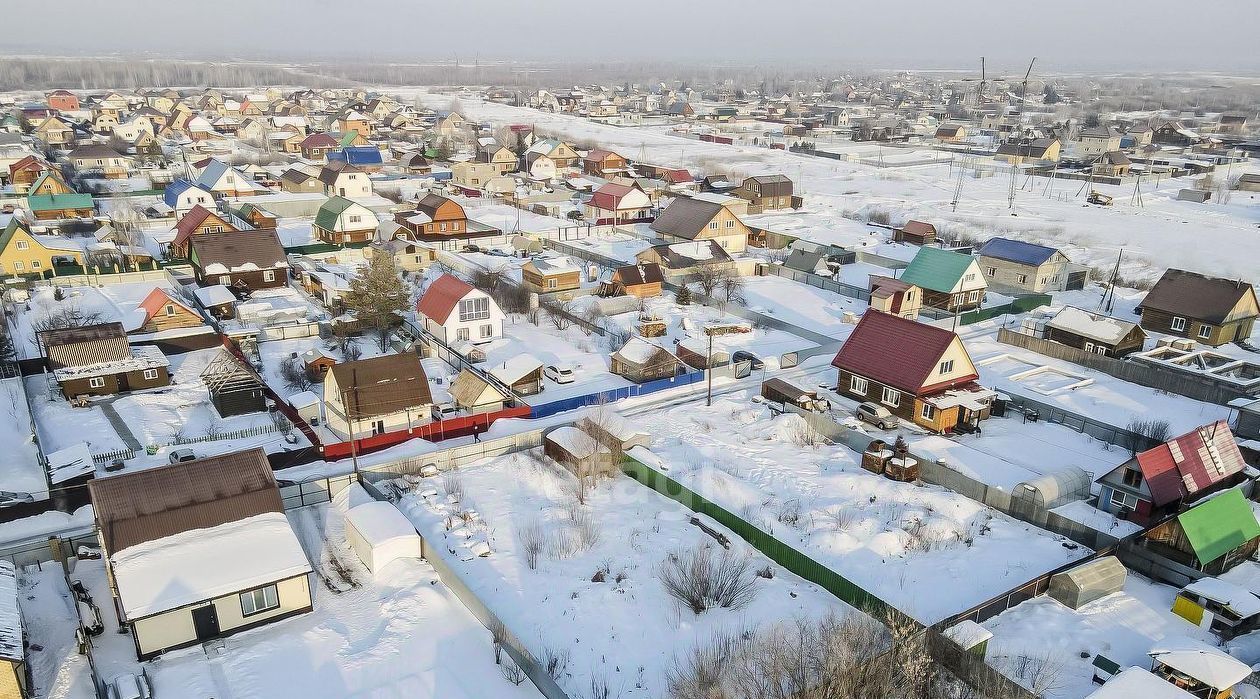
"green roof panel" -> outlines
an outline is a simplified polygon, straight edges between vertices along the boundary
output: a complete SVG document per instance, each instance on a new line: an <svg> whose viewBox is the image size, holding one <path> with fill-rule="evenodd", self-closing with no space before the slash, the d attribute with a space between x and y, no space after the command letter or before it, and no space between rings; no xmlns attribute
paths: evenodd
<svg viewBox="0 0 1260 699"><path fill-rule="evenodd" d="M1178 520L1200 563L1205 565L1220 558L1230 551L1260 536L1260 526L1249 503L1237 489L1231 489L1194 507L1178 516Z"/></svg>
<svg viewBox="0 0 1260 699"><path fill-rule="evenodd" d="M946 293L952 291L973 261L971 256L933 247L921 247L915 257L899 278L903 281L914 284L924 289Z"/></svg>
<svg viewBox="0 0 1260 699"><path fill-rule="evenodd" d="M64 193L62 194L28 195L27 200L28 208L33 211L48 211L68 209L93 209L93 199L90 194L72 193Z"/></svg>
<svg viewBox="0 0 1260 699"><path fill-rule="evenodd" d="M355 203L350 200L339 196L334 196L322 205L318 211L315 220L314 225L322 229L329 231L335 231L338 216Z"/></svg>

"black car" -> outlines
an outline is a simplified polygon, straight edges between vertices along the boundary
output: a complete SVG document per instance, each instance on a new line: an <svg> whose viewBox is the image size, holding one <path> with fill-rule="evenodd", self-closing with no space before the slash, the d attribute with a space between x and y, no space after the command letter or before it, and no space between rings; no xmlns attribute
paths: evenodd
<svg viewBox="0 0 1260 699"><path fill-rule="evenodd" d="M731 359L732 363L738 363L743 361L747 361L751 362L751 370L759 370L763 369L765 365L764 361L759 358L750 352L741 350L733 353Z"/></svg>

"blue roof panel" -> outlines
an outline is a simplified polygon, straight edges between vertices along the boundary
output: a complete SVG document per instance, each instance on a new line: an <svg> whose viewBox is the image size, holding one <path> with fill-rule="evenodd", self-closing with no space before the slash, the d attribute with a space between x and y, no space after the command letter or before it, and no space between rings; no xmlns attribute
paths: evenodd
<svg viewBox="0 0 1260 699"><path fill-rule="evenodd" d="M978 251L978 255L1033 266L1038 266L1045 263L1058 251L1054 248L1022 241L999 237L995 237L986 242Z"/></svg>

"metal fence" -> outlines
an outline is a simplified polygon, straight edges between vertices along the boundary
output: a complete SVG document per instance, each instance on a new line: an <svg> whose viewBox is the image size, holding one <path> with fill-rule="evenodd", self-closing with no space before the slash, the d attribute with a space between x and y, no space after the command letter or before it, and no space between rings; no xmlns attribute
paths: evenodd
<svg viewBox="0 0 1260 699"><path fill-rule="evenodd" d="M1016 408L1025 412L1035 411L1038 419L1064 426L1104 442L1136 452L1143 451L1159 444L1159 440L1064 409L1012 391L1008 388L1004 388L1000 391L1008 396L1007 409Z"/></svg>
<svg viewBox="0 0 1260 699"><path fill-rule="evenodd" d="M870 302L870 293L867 289L849 284L827 277L789 268L782 265L766 264L757 264L757 276L776 276L785 278L814 287L866 302Z"/></svg>
<svg viewBox="0 0 1260 699"><path fill-rule="evenodd" d="M24 538L0 544L0 558L13 562L17 568L59 560L57 547L60 547L61 555L72 555L79 545L98 546L95 525L84 525L67 529L63 531Z"/></svg>
<svg viewBox="0 0 1260 699"><path fill-rule="evenodd" d="M355 482L354 474L344 474L336 476L316 478L300 482L278 481L283 507L286 511L303 507L329 502L340 492Z"/></svg>
<svg viewBox="0 0 1260 699"><path fill-rule="evenodd" d="M703 381L706 376L705 371L693 371L669 377L632 385L559 400L544 404L531 406L531 418L547 417L560 412L617 401L627 398L655 393L667 389L690 385Z"/></svg>

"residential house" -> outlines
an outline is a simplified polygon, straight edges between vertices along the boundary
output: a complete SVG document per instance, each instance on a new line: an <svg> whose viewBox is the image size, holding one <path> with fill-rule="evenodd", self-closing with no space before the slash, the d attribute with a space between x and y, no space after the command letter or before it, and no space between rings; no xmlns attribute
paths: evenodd
<svg viewBox="0 0 1260 699"><path fill-rule="evenodd" d="M523 281L526 288L533 292L543 294L573 290L580 288L582 277L582 263L567 256L537 256L521 267Z"/></svg>
<svg viewBox="0 0 1260 699"><path fill-rule="evenodd" d="M987 286L985 278L976 259L970 256L934 247L920 247L916 255L899 278L903 281L917 286L924 291L922 305L950 312L970 310L979 307L983 302Z"/></svg>
<svg viewBox="0 0 1260 699"><path fill-rule="evenodd" d="M518 159L516 155L511 149L492 141L478 147L476 162L491 165L496 174L500 175L515 171L518 166Z"/></svg>
<svg viewBox="0 0 1260 699"><path fill-rule="evenodd" d="M169 245L168 253L171 257L180 258L188 258L190 251L190 243L194 237L206 234L227 232L240 230L242 227L235 224L228 215L213 211L198 203L178 220L173 230L175 234Z"/></svg>
<svg viewBox="0 0 1260 699"><path fill-rule="evenodd" d="M183 217L195 207L214 207L214 198L211 192L186 179L181 178L170 183L163 192L163 200L167 206L171 207L177 217Z"/></svg>
<svg viewBox="0 0 1260 699"><path fill-rule="evenodd" d="M338 148L338 141L325 132L318 132L305 137L298 145L303 158L311 160L322 160L326 158L328 153Z"/></svg>
<svg viewBox="0 0 1260 699"><path fill-rule="evenodd" d="M216 159L209 159L205 164L195 182L201 188L214 194L229 197L237 197L266 192L265 188L255 183L253 179L236 168Z"/></svg>
<svg viewBox="0 0 1260 699"><path fill-rule="evenodd" d="M457 407L471 414L477 414L495 412L503 408L509 397L498 388L492 385L477 373L465 367L450 383L449 392Z"/></svg>
<svg viewBox="0 0 1260 699"><path fill-rule="evenodd" d="M429 174L432 170L432 165L430 161L422 151L417 151L404 156L399 161L400 166L406 171L413 174Z"/></svg>
<svg viewBox="0 0 1260 699"><path fill-rule="evenodd" d="M529 354L519 354L504 361L485 367L489 374L511 390L515 394L519 396L536 395L544 390L544 366L542 361Z"/></svg>
<svg viewBox="0 0 1260 699"><path fill-rule="evenodd" d="M50 172L46 174L32 186L32 190L27 195L27 208L36 220L49 220L78 219L90 218L96 214L92 195L72 192L59 177Z"/></svg>
<svg viewBox="0 0 1260 699"><path fill-rule="evenodd" d="M1143 525L1151 523L1184 509L1186 505L1238 482L1246 465L1228 424L1222 420L1198 428L1140 453L1097 479L1100 489L1098 508Z"/></svg>
<svg viewBox="0 0 1260 699"><path fill-rule="evenodd" d="M606 293L602 290L603 295L625 295L640 298L651 298L661 295L663 286L663 275L660 265L655 263L640 263L616 268L611 274Z"/></svg>
<svg viewBox="0 0 1260 699"><path fill-rule="evenodd" d="M530 165L530 156L545 156L553 162L557 170L564 170L577 167L580 161L580 157L570 144L554 139L542 139L535 142L527 149L525 154L527 167Z"/></svg>
<svg viewBox="0 0 1260 699"><path fill-rule="evenodd" d="M870 308L911 320L917 319L922 303L923 295L922 288L901 279L877 275L869 275Z"/></svg>
<svg viewBox="0 0 1260 699"><path fill-rule="evenodd" d="M584 218L595 225L639 223L653 221L654 211L651 199L637 183L621 184L609 182L602 185L594 191L591 198L585 205Z"/></svg>
<svg viewBox="0 0 1260 699"><path fill-rule="evenodd" d="M103 177L107 179L119 179L127 177L131 171L132 163L131 158L121 154L108 145L98 144L90 144L76 147L67 157L77 173L82 175Z"/></svg>
<svg viewBox="0 0 1260 699"><path fill-rule="evenodd" d="M1062 309L1046 322L1045 339L1088 352L1119 358L1141 350L1147 336L1137 324L1075 307L1069 306Z"/></svg>
<svg viewBox="0 0 1260 699"><path fill-rule="evenodd" d="M9 165L9 183L16 194L24 194L29 191L34 182L47 173L54 172L54 168L43 159L36 155L27 155Z"/></svg>
<svg viewBox="0 0 1260 699"><path fill-rule="evenodd" d="M583 174L605 177L623 174L628 170L629 164L626 159L613 151L597 148L589 151L582 159L582 168Z"/></svg>
<svg viewBox="0 0 1260 699"><path fill-rule="evenodd" d="M875 310L867 310L831 363L838 369L836 393L858 401L870 401L885 407L895 415L935 432L956 431L975 431L980 421L988 417L993 392L977 385L978 374L960 338L951 331Z"/></svg>
<svg viewBox="0 0 1260 699"><path fill-rule="evenodd" d="M483 189L491 180L500 176L500 168L496 164L483 162L466 161L456 163L451 166L452 177L451 181L456 184L471 189Z"/></svg>
<svg viewBox="0 0 1260 699"><path fill-rule="evenodd" d="M56 89L45 94L47 105L52 109L60 111L78 111L80 108L80 99L73 93L64 89Z"/></svg>
<svg viewBox="0 0 1260 699"><path fill-rule="evenodd" d="M44 120L35 128L32 134L35 138L50 148L67 148L74 142L76 133L74 126L67 120L59 116L55 116Z"/></svg>
<svg viewBox="0 0 1260 699"><path fill-rule="evenodd" d="M280 185L285 192L294 193L323 193L324 185L318 176L298 167L292 167L283 172L280 178Z"/></svg>
<svg viewBox="0 0 1260 699"><path fill-rule="evenodd" d="M320 171L319 180L324 186L324 193L329 196L342 197L353 199L370 197L373 192L372 184L367 174L355 166L343 161L334 160L326 164Z"/></svg>
<svg viewBox="0 0 1260 699"><path fill-rule="evenodd" d="M1214 497L1207 498L1172 518L1151 528L1146 534L1143 541L1145 548L1173 561L1210 575L1219 575L1254 557L1260 545L1260 526L1248 501L1237 488L1230 488Z"/></svg>
<svg viewBox="0 0 1260 699"><path fill-rule="evenodd" d="M342 439L357 439L393 432L407 431L430 422L433 400L428 380L418 355L409 353L389 354L373 358L339 363L333 366L325 378L323 386L324 426Z"/></svg>
<svg viewBox="0 0 1260 699"><path fill-rule="evenodd" d="M123 325L117 322L46 331L39 334L39 343L43 347L48 364L65 397L109 395L131 391L165 386L170 383L167 359L158 348L129 345Z"/></svg>
<svg viewBox="0 0 1260 699"><path fill-rule="evenodd" d="M739 187L732 191L733 195L749 202L748 207L749 213L758 213L765 211L798 207L794 202L792 179L780 174L752 176L745 178Z"/></svg>
<svg viewBox="0 0 1260 699"><path fill-rule="evenodd" d="M676 376L682 369L682 362L667 349L636 335L632 337L610 357L610 371L629 380L640 383Z"/></svg>
<svg viewBox="0 0 1260 699"><path fill-rule="evenodd" d="M379 172L383 165L383 157L380 149L374 145L344 144L340 150L329 151L326 155L328 162L342 161L352 165L367 173Z"/></svg>
<svg viewBox="0 0 1260 699"><path fill-rule="evenodd" d="M147 334L175 330L205 327L204 320L199 312L162 287L155 287L125 319L124 326L128 334Z"/></svg>
<svg viewBox="0 0 1260 699"><path fill-rule="evenodd" d="M372 119L366 115L355 110L351 110L346 112L336 120L336 130L343 134L354 133L365 139L372 135Z"/></svg>
<svg viewBox="0 0 1260 699"><path fill-rule="evenodd" d="M288 263L275 231L255 229L229 232L209 233L192 237L189 258L199 286L221 285L247 291L286 286Z"/></svg>
<svg viewBox="0 0 1260 699"><path fill-rule="evenodd" d="M1151 143L1158 145L1187 147L1199 143L1204 139L1199 134L1187 128L1179 121L1166 121L1152 128Z"/></svg>
<svg viewBox="0 0 1260 699"><path fill-rule="evenodd" d="M825 250L821 248L810 250L803 248L794 248L783 262L784 268L816 275L830 276L834 273L829 265Z"/></svg>
<svg viewBox="0 0 1260 699"><path fill-rule="evenodd" d="M461 205L449 198L431 193L426 195L417 202L413 211L395 213L395 221L408 230L413 239L442 244L457 243L471 239L499 234L498 230L469 219Z"/></svg>
<svg viewBox="0 0 1260 699"><path fill-rule="evenodd" d="M1042 293L1065 290L1068 277L1069 260L1064 254L1055 248L1002 237L993 237L978 250L978 262L987 280L988 286L1002 292L1015 293Z"/></svg>
<svg viewBox="0 0 1260 699"><path fill-rule="evenodd" d="M371 241L376 231L379 222L374 212L362 205L342 196L332 196L318 210L313 226L315 237L322 242L335 244L356 243L363 243Z"/></svg>
<svg viewBox="0 0 1260 699"><path fill-rule="evenodd" d="M671 273L681 273L693 270L697 267L730 264L733 260L717 240L700 240L700 241L655 245L636 254L636 263L641 264L655 264Z"/></svg>
<svg viewBox="0 0 1260 699"><path fill-rule="evenodd" d="M524 158L526 173L531 179L542 182L547 182L556 179L561 171L552 158L542 153L527 153Z"/></svg>
<svg viewBox="0 0 1260 699"><path fill-rule="evenodd" d="M1013 140L1000 144L994 157L996 160L1015 165L1050 162L1059 162L1061 145L1057 138L1038 138Z"/></svg>
<svg viewBox="0 0 1260 699"><path fill-rule="evenodd" d="M1083 129L1079 135L1079 153L1086 158L1090 158L1100 156L1105 153L1117 151L1121 148L1121 133L1110 126L1097 126Z"/></svg>
<svg viewBox="0 0 1260 699"><path fill-rule="evenodd" d="M650 225L651 229L668 241L695 241L714 240L728 253L740 253L746 249L751 230L724 204L693 197L680 197L673 200Z"/></svg>
<svg viewBox="0 0 1260 699"><path fill-rule="evenodd" d="M449 274L444 274L430 284L417 303L418 318L425 329L448 346L462 341L484 343L502 337L502 326L504 315L494 300L486 293Z"/></svg>
<svg viewBox="0 0 1260 699"><path fill-rule="evenodd" d="M1223 279L1177 269L1168 269L1138 306L1141 317L1141 327L1145 330L1190 338L1207 345L1217 346L1250 337L1260 311L1255 291L1250 284L1239 280Z"/></svg>
<svg viewBox="0 0 1260 699"><path fill-rule="evenodd" d="M137 658L147 660L174 649L196 645L312 611L311 565L288 521L271 468L261 447L250 450L121 474L88 482L100 545L120 627L126 627L135 646Z"/></svg>
<svg viewBox="0 0 1260 699"><path fill-rule="evenodd" d="M406 272L417 272L425 269L437 259L437 251L432 245L409 239L409 232L394 221L384 221L379 225L372 242L363 252L364 257L369 260L379 254L393 256L396 269Z"/></svg>
<svg viewBox="0 0 1260 699"><path fill-rule="evenodd" d="M935 132L934 137L939 141L946 143L960 143L965 141L968 134L965 126L958 124L946 124L938 127Z"/></svg>
<svg viewBox="0 0 1260 699"><path fill-rule="evenodd" d="M1096 175L1111 177L1122 177L1129 174L1132 165L1128 156L1123 151L1108 151L1097 157L1091 165L1091 172Z"/></svg>
<svg viewBox="0 0 1260 699"><path fill-rule="evenodd" d="M34 274L41 275L53 269L53 265L59 261L69 261L76 264L83 265L84 256L82 248L70 241L56 236L32 234L28 226L20 221L17 216L12 216L0 234L0 275L12 276Z"/></svg>

